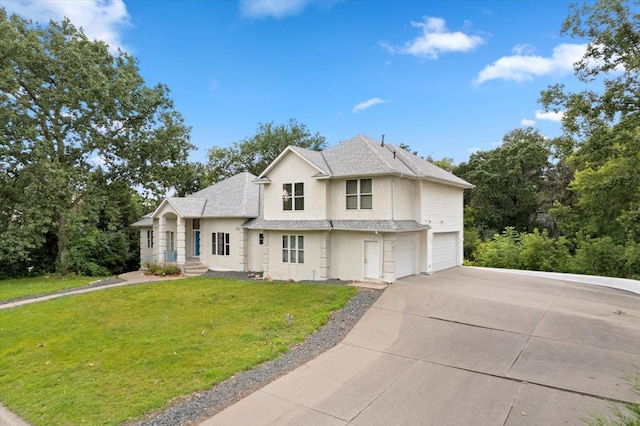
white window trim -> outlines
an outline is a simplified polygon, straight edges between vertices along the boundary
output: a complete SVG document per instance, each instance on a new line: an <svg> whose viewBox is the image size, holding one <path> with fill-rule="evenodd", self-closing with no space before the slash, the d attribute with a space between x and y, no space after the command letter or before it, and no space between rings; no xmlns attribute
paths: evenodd
<svg viewBox="0 0 640 426"><path fill-rule="evenodd" d="M283 263L298 264L304 264L304 253L305 249L304 244L304 236L300 235L283 235L282 250L283 257L282 258Z"/></svg>
<svg viewBox="0 0 640 426"><path fill-rule="evenodd" d="M212 255L217 256L230 256L230 234L223 232L212 232ZM222 247L219 242L220 235L222 235L223 242ZM222 249L222 253L220 253L221 248Z"/></svg>
<svg viewBox="0 0 640 426"><path fill-rule="evenodd" d="M288 182L283 183L282 198L283 202L282 211L304 211L304 182ZM302 195L296 195L295 192L296 185L302 185ZM289 209L285 208L284 202L289 200L287 199L291 199L291 208ZM296 200L301 198L302 202L302 208L296 208ZM285 188L286 184L291 186L291 194Z"/></svg>
<svg viewBox="0 0 640 426"><path fill-rule="evenodd" d="M365 178L363 179L347 179L345 182L345 210L373 210L373 178ZM362 192L362 180L367 180L371 182L371 192L366 193ZM362 208L362 196L371 196L371 207ZM356 193L347 193L348 182L353 182L351 181L356 181ZM351 197L356 199L356 208L349 208L347 200Z"/></svg>

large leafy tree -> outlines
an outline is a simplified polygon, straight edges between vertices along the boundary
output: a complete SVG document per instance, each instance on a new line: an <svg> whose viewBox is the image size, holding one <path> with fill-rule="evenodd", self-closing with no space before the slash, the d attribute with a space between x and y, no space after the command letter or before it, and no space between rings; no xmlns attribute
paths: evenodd
<svg viewBox="0 0 640 426"><path fill-rule="evenodd" d="M144 188L153 192L162 191L170 186L175 173L174 166L186 163L189 150L193 148L189 143L189 128L184 125L183 118L175 111L166 85L147 86L141 76L135 58L121 51L113 55L105 43L90 40L67 20L42 26L13 15L9 16L0 7L0 197L0 262L27 262L49 242L54 241L59 268L66 270L70 241L78 223L87 223L81 214L95 210L91 204L97 200L95 194L104 193L105 188Z"/></svg>
<svg viewBox="0 0 640 426"><path fill-rule="evenodd" d="M629 240L640 242L640 174L637 169L640 162L640 60L640 1L600 0L572 6L562 29L562 33L589 40L585 55L575 66L576 75L587 87L582 92L568 93L562 85L556 85L543 92L541 101L548 110L564 111L563 125L567 138L575 142L571 145L565 145L563 153L569 163L575 166L575 175L570 187L577 194L578 200L575 206L560 205L557 210L567 222L576 223L579 216L584 232L595 237L609 236L619 243Z"/></svg>
<svg viewBox="0 0 640 426"><path fill-rule="evenodd" d="M538 210L538 195L545 186L545 172L549 166L549 142L533 128L514 130L505 135L501 146L489 151L482 151L472 154L468 162L459 165L455 173L477 186L467 196L468 213L474 218L475 224L485 237L508 227L512 227L520 231L532 231L536 223L536 214Z"/></svg>
<svg viewBox="0 0 640 426"><path fill-rule="evenodd" d="M208 162L206 166L208 171L209 183L219 181L243 171L248 171L256 175L260 174L287 146L291 145L313 150L323 150L326 146L325 138L318 133L312 134L304 124L298 122L294 119L290 119L288 123L276 125L272 122L260 124L256 134L239 142L235 142L227 148L217 147L211 148L208 153Z"/></svg>

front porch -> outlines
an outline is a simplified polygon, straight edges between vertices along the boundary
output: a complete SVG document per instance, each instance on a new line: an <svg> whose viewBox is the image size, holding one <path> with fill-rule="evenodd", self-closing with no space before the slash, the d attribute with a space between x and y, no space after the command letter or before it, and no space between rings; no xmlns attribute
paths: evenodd
<svg viewBox="0 0 640 426"><path fill-rule="evenodd" d="M167 212L158 217L158 247L154 254L159 263L173 263L179 265L184 269L185 266L191 264L199 264L201 247L200 234L200 223L199 219L186 219L172 212Z"/></svg>

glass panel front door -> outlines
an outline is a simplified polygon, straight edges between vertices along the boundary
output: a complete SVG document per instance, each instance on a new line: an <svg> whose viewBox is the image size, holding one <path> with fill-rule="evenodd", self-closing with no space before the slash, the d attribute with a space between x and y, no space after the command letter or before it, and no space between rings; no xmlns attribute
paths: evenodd
<svg viewBox="0 0 640 426"><path fill-rule="evenodd" d="M194 240L193 238L194 244L194 255L195 257L199 257L200 255L200 231L198 230L199 231L194 231Z"/></svg>

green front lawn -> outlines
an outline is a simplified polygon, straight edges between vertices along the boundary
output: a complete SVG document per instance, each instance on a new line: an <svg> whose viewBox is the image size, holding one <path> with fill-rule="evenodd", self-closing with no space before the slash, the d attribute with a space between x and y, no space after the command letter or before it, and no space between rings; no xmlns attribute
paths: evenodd
<svg viewBox="0 0 640 426"><path fill-rule="evenodd" d="M2 280L0 282L0 301L4 301L34 295L45 294L67 289L81 287L95 281L100 280L100 278L68 275L66 276L49 275L45 276Z"/></svg>
<svg viewBox="0 0 640 426"><path fill-rule="evenodd" d="M353 287L314 284L246 282L200 277L108 289L0 311L0 401L33 425L119 424L149 411L167 406L174 398L207 388L228 378L238 371L249 369L286 351L293 344L301 341L327 321L330 312L343 306L356 291ZM288 328L286 314L293 314L293 325Z"/></svg>

